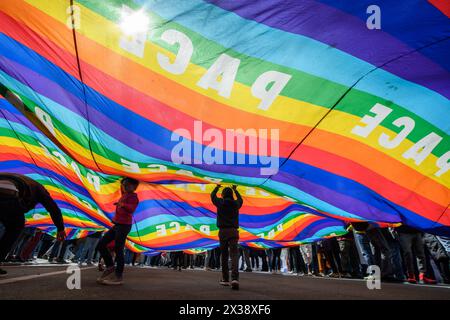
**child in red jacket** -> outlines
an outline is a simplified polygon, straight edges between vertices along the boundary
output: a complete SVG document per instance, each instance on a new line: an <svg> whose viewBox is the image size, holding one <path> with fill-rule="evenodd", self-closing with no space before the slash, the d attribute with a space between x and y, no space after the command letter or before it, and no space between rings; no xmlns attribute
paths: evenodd
<svg viewBox="0 0 450 320"><path fill-rule="evenodd" d="M127 236L131 229L133 219L131 218L139 203L138 195L135 192L139 184L137 180L129 178L124 178L121 182L121 190L122 196L116 204L116 211L113 220L114 226L104 234L97 247L98 250L105 263L106 267L101 277L96 281L101 284L112 285L118 285L122 284L122 276L124 268L124 249ZM114 267L113 259L107 247L110 242L115 241L114 247L116 267Z"/></svg>

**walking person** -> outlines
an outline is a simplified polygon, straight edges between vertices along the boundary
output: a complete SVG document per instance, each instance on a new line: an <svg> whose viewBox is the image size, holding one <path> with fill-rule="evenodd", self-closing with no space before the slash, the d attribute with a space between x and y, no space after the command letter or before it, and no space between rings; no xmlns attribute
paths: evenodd
<svg viewBox="0 0 450 320"><path fill-rule="evenodd" d="M175 251L171 253L172 261L172 266L174 270L182 271L182 268L184 255L183 251Z"/></svg>
<svg viewBox="0 0 450 320"><path fill-rule="evenodd" d="M121 182L121 190L122 196L116 204L116 211L113 220L114 226L103 235L97 246L99 252L105 263L105 269L101 277L97 279L98 284L115 285L120 285L124 282L122 278L124 267L124 250L125 244L128 234L131 230L133 213L134 213L139 203L138 195L135 192L139 184L139 181L129 178L124 178ZM115 244L114 247L116 268L114 266L113 258L107 247L113 240Z"/></svg>
<svg viewBox="0 0 450 320"><path fill-rule="evenodd" d="M416 260L418 260L419 277L419 281L428 284L434 284L437 282L435 280L427 277L427 268L424 249L425 244L423 239L422 232L418 230L411 227L404 225L402 225L398 227L397 226L396 230L399 236L400 243L403 254L406 269L407 273L407 281L410 283L418 283L415 274L415 266ZM414 255L415 255L417 259L414 259Z"/></svg>
<svg viewBox="0 0 450 320"><path fill-rule="evenodd" d="M75 259L74 257L76 263L82 265L83 261L87 263L87 265L92 265L93 263L93 259L95 251L95 249L97 246L102 235L103 231L99 231L92 234L85 238L84 242L78 253L78 254Z"/></svg>
<svg viewBox="0 0 450 320"><path fill-rule="evenodd" d="M219 236L222 264L222 277L220 284L227 286L230 285L229 280L229 269L228 260L231 256L231 274L232 280L231 285L232 289L237 290L239 289L239 273L238 266L239 252L238 248L239 234L239 210L243 203L242 197L237 190L237 186L233 184L232 188L227 187L222 190L222 198L216 197L221 185L217 185L211 194L212 203L217 207L217 226L219 229ZM233 196L233 190L236 196L236 201Z"/></svg>
<svg viewBox="0 0 450 320"><path fill-rule="evenodd" d="M24 175L8 173L0 173L0 223L2 223L5 229L4 233L0 241L0 263L5 261L4 260L24 228L25 224L25 214L35 207L39 202L48 211L53 222L57 228L57 237L59 241L63 241L66 236L62 214L60 209L43 185ZM7 275L6 270L0 269L0 275Z"/></svg>
<svg viewBox="0 0 450 320"><path fill-rule="evenodd" d="M446 251L444 247L439 240L439 238L433 235L429 234L424 234L424 241L429 251L432 258L436 264L438 268L444 283L446 284L450 284L450 273L449 262L450 258Z"/></svg>
<svg viewBox="0 0 450 320"><path fill-rule="evenodd" d="M283 248L275 248L271 249L272 254L271 269L273 274L275 274L280 273L281 267L281 249Z"/></svg>

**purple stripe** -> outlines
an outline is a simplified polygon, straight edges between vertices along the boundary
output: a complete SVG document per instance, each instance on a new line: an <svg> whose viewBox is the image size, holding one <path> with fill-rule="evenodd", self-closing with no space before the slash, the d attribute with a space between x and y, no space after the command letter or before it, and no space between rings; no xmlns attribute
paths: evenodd
<svg viewBox="0 0 450 320"><path fill-rule="evenodd" d="M5 71L12 77L25 84L34 91L52 100L85 119L87 118L84 110L86 109L84 101L79 98L56 83L29 69L20 64L0 56L0 60L7 60L11 68ZM107 117L106 115L96 110L88 104L90 122L100 129L121 142L126 141L145 141L145 143L136 144L135 149L145 154L145 150L152 150L152 153L160 156L170 154L161 147L141 137L121 126ZM87 131L82 133L88 135ZM77 94L82 95L81 91ZM14 70L14 73L9 70Z"/></svg>
<svg viewBox="0 0 450 320"><path fill-rule="evenodd" d="M86 119L85 113L81 112L86 108L84 102L76 96L63 88L56 83L29 69L20 64L0 56L0 60L6 60L13 67L3 71L9 75L19 81L24 83L34 91L52 100L78 115ZM171 150L164 149L163 147L148 140L125 128L109 118L104 114L87 104L90 122L96 127L100 129L113 138L123 143L141 153L159 159L171 162ZM207 164L197 165L192 164L191 167L206 170L215 173L223 173L237 175L241 176L256 177L260 176L260 169L253 167ZM92 128L93 133L95 136L95 128ZM83 133L87 136L87 131Z"/></svg>
<svg viewBox="0 0 450 320"><path fill-rule="evenodd" d="M299 239L306 239L316 235L317 232L325 228L330 227L340 227L344 230L344 223L338 220L331 221L333 220L328 218L327 221L321 221L316 225L308 230L304 230L308 227L306 227L297 235L302 237ZM305 237L302 233L306 233ZM313 222L316 223L318 223L317 222Z"/></svg>
<svg viewBox="0 0 450 320"><path fill-rule="evenodd" d="M230 11L246 19L253 20L271 27L312 38L355 56L376 66L380 66L387 62L404 54L415 50L383 30L368 30L365 21L330 6L310 0L280 0L264 1L244 0L236 1L206 0L225 10ZM406 57L384 66L383 69L407 80L415 82L440 93L450 99L450 87L448 81L450 73L432 60L417 52Z"/></svg>

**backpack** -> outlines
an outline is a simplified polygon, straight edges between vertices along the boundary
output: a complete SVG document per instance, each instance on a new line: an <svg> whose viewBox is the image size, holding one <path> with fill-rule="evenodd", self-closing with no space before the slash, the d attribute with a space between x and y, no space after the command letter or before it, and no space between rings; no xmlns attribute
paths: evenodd
<svg viewBox="0 0 450 320"><path fill-rule="evenodd" d="M22 211L27 212L33 208L33 199L31 190L28 184L24 180L19 177L11 175L0 175L0 181L8 181L14 183L15 189L19 191L15 194L11 193L8 197L1 200L3 206L4 205L14 203Z"/></svg>

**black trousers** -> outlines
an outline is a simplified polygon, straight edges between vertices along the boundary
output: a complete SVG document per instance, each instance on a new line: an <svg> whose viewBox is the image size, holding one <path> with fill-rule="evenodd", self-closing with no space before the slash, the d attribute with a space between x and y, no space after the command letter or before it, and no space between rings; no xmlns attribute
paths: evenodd
<svg viewBox="0 0 450 320"><path fill-rule="evenodd" d="M281 269L281 248L276 248L272 249L272 256L271 267L272 271L276 271Z"/></svg>
<svg viewBox="0 0 450 320"><path fill-rule="evenodd" d="M291 266L291 270L295 273L303 272L303 273L307 274L308 272L304 261L299 249L299 247L290 247L289 250L289 254Z"/></svg>
<svg viewBox="0 0 450 320"><path fill-rule="evenodd" d="M14 200L6 200L0 199L0 223L2 223L5 229L4 234L0 240L0 262L3 262L21 233L24 228L25 222L24 212L18 209L19 205L18 201Z"/></svg>
<svg viewBox="0 0 450 320"><path fill-rule="evenodd" d="M238 244L239 238L239 233L238 229L234 228L223 228L219 230L220 250L221 250L222 266L222 279L225 281L229 281L229 266L228 261L231 256L231 276L232 280L238 280L239 278L238 262L239 256Z"/></svg>
<svg viewBox="0 0 450 320"><path fill-rule="evenodd" d="M172 257L173 261L172 265L174 269L178 269L177 268L181 269L183 265L184 260L183 262L184 255L183 251L176 251L172 253Z"/></svg>
<svg viewBox="0 0 450 320"><path fill-rule="evenodd" d="M122 276L124 268L124 249L127 236L131 230L131 225L119 224L115 224L111 229L104 234L102 238L97 245L97 249L104 260L106 266L109 267L115 266L111 255L107 247L110 242L115 241L114 249L115 253L115 259L116 267L115 272L118 277Z"/></svg>

